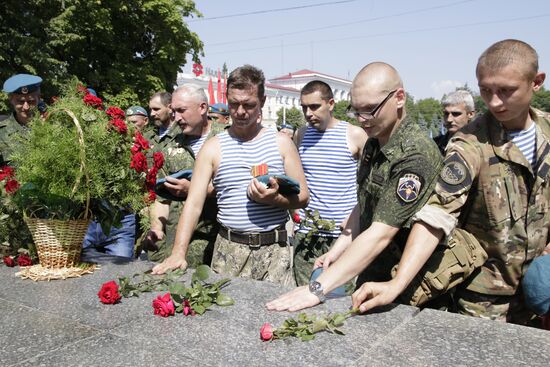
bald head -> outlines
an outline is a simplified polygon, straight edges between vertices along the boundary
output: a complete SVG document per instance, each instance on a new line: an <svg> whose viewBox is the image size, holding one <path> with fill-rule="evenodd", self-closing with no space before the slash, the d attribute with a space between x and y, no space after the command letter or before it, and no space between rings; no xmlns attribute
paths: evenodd
<svg viewBox="0 0 550 367"><path fill-rule="evenodd" d="M352 85L352 89L364 90L367 89L381 94L388 93L393 90L404 87L402 81L396 69L390 65L382 62L374 62L363 67L354 79Z"/></svg>

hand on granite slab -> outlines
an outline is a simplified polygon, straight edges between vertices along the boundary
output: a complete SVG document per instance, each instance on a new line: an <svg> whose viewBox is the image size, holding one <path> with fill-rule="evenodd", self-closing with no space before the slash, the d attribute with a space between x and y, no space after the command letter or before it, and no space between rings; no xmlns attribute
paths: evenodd
<svg viewBox="0 0 550 367"><path fill-rule="evenodd" d="M362 313L379 306L390 304L396 299L400 292L400 289L391 281L386 282L366 282L357 290L352 294L352 307L359 310Z"/></svg>
<svg viewBox="0 0 550 367"><path fill-rule="evenodd" d="M300 310L306 308L312 307L320 303L319 298L310 292L307 286L302 286L295 289L266 304L266 309L273 311L288 311L292 312Z"/></svg>
<svg viewBox="0 0 550 367"><path fill-rule="evenodd" d="M151 274L156 275L163 274L169 270L179 269L186 270L188 264L184 257L172 255L167 258L161 263L153 267Z"/></svg>

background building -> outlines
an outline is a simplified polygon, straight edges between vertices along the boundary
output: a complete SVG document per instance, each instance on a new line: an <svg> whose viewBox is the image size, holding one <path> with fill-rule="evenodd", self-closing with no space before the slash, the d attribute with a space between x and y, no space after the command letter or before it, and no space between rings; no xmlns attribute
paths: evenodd
<svg viewBox="0 0 550 367"><path fill-rule="evenodd" d="M304 85L313 80L320 80L330 85L333 91L336 102L349 99L349 93L351 85L351 81L315 71L304 69L285 75L270 79L266 83L266 102L263 109L263 120L266 126L275 126L277 119L277 112L284 108L289 109L293 107L300 108L300 90ZM211 69L206 68L204 73L198 77L192 73L179 73L177 80L177 87L186 83L194 83L200 85L204 88L206 94L209 95L209 85L211 79L216 102L220 102L217 95L218 85L218 75L216 71ZM225 84L223 80L220 80L220 88L223 94L225 94Z"/></svg>

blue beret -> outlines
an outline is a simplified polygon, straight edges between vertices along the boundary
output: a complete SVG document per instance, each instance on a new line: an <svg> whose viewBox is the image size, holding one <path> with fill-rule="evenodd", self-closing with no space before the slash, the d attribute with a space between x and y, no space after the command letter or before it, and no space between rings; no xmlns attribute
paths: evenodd
<svg viewBox="0 0 550 367"><path fill-rule="evenodd" d="M544 315L550 313L550 255L544 255L533 260L524 277L522 283L526 305L534 312L539 315Z"/></svg>
<svg viewBox="0 0 550 367"><path fill-rule="evenodd" d="M212 113L217 113L223 115L229 115L228 106L225 104L221 103L217 103L212 105L209 107L209 112Z"/></svg>
<svg viewBox="0 0 550 367"><path fill-rule="evenodd" d="M26 94L31 93L35 91L39 88L43 78L34 75L26 74L16 74L5 81L3 85L3 91L7 93Z"/></svg>
<svg viewBox="0 0 550 367"><path fill-rule="evenodd" d="M126 111L126 116L140 115L143 116L147 117L148 116L147 112L143 107L139 106L130 106Z"/></svg>

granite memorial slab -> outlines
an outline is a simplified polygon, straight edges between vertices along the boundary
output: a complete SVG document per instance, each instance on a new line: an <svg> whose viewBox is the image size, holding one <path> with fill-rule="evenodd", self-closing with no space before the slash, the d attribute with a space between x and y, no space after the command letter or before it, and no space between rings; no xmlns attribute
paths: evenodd
<svg viewBox="0 0 550 367"><path fill-rule="evenodd" d="M393 330L381 343L377 343L355 362L353 366L496 366L550 366L550 332L538 329L433 310L425 309L409 321Z"/></svg>

